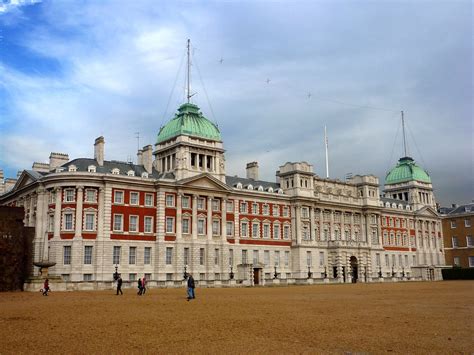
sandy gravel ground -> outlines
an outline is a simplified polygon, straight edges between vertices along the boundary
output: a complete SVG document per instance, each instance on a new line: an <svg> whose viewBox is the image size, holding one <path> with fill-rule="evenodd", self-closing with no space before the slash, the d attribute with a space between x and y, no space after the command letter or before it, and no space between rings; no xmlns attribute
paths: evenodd
<svg viewBox="0 0 474 355"><path fill-rule="evenodd" d="M80 292L53 292L47 298L38 293L0 293L0 354L21 353L213 353L389 353L434 354L474 353L474 281L448 281L450 282L297 286L289 287L222 289L196 289L196 300L186 302L185 289L150 289L145 296L137 296L134 290L126 289L124 296L116 296L114 291Z"/></svg>

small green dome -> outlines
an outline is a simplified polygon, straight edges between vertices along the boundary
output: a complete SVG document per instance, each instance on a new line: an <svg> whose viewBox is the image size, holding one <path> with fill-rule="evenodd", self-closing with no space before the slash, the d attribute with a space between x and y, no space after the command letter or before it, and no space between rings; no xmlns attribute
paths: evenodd
<svg viewBox="0 0 474 355"><path fill-rule="evenodd" d="M387 173L385 180L385 185L397 184L399 183L411 181L418 181L426 183L431 183L431 179L428 173L420 167L415 164L414 160L410 157L402 157L398 162L396 166Z"/></svg>
<svg viewBox="0 0 474 355"><path fill-rule="evenodd" d="M204 117L200 111L198 106L190 103L185 103L178 108L178 112L173 119L160 129L157 139L157 143L160 143L180 135L185 135L204 138L210 140L221 141L221 135L217 126Z"/></svg>

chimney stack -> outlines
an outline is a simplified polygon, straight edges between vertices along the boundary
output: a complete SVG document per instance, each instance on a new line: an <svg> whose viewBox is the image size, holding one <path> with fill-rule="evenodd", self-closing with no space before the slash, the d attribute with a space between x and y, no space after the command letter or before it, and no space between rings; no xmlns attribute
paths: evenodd
<svg viewBox="0 0 474 355"><path fill-rule="evenodd" d="M144 146L142 150L142 163L147 173L151 174L152 172L153 160L152 149L152 145L146 145L148 146Z"/></svg>
<svg viewBox="0 0 474 355"><path fill-rule="evenodd" d="M247 163L246 170L246 177L249 179L258 180L258 162L249 162L251 163Z"/></svg>
<svg viewBox="0 0 474 355"><path fill-rule="evenodd" d="M59 153L51 152L49 159L49 171L54 171L56 168L65 164L69 161L69 157L68 154Z"/></svg>
<svg viewBox="0 0 474 355"><path fill-rule="evenodd" d="M96 138L94 146L94 158L98 163L99 166L103 166L104 162L104 153L105 141L103 136L99 136L101 137Z"/></svg>
<svg viewBox="0 0 474 355"><path fill-rule="evenodd" d="M143 165L143 150L139 149L137 153L137 165Z"/></svg>

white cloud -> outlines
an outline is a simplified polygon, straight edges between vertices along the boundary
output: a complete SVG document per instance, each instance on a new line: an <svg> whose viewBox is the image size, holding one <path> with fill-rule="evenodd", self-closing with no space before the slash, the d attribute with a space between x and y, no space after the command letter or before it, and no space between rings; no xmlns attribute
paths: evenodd
<svg viewBox="0 0 474 355"><path fill-rule="evenodd" d="M0 14L9 12L24 6L32 5L37 3L41 3L43 1L41 0L3 0L0 4Z"/></svg>

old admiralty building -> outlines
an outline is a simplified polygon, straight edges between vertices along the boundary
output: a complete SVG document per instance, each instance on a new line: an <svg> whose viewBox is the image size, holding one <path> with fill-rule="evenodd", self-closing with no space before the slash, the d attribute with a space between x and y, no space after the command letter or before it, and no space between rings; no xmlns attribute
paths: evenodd
<svg viewBox="0 0 474 355"><path fill-rule="evenodd" d="M49 269L49 275L58 280L55 289L86 289L110 287L116 267L126 284L146 275L150 286L181 286L184 272L192 273L200 286L257 285L291 283L337 283L441 279L440 269L444 265L443 242L440 218L435 209L435 200L430 176L409 157L402 157L394 168L386 174L382 192L378 177L371 175L357 175L345 181L322 178L314 173L312 165L305 162L288 162L279 167L273 182L259 180L258 162L248 163L246 177L227 176L222 137L217 126L204 117L196 105L185 102L171 120L159 131L155 146L148 145L138 151L136 164L105 159L105 140L101 136L94 141L94 157L70 160L67 154L51 153L48 163L34 163L32 170L24 170L12 189L0 195L0 205L21 206L25 209L25 225L35 227L34 261L48 260L57 264Z"/></svg>

